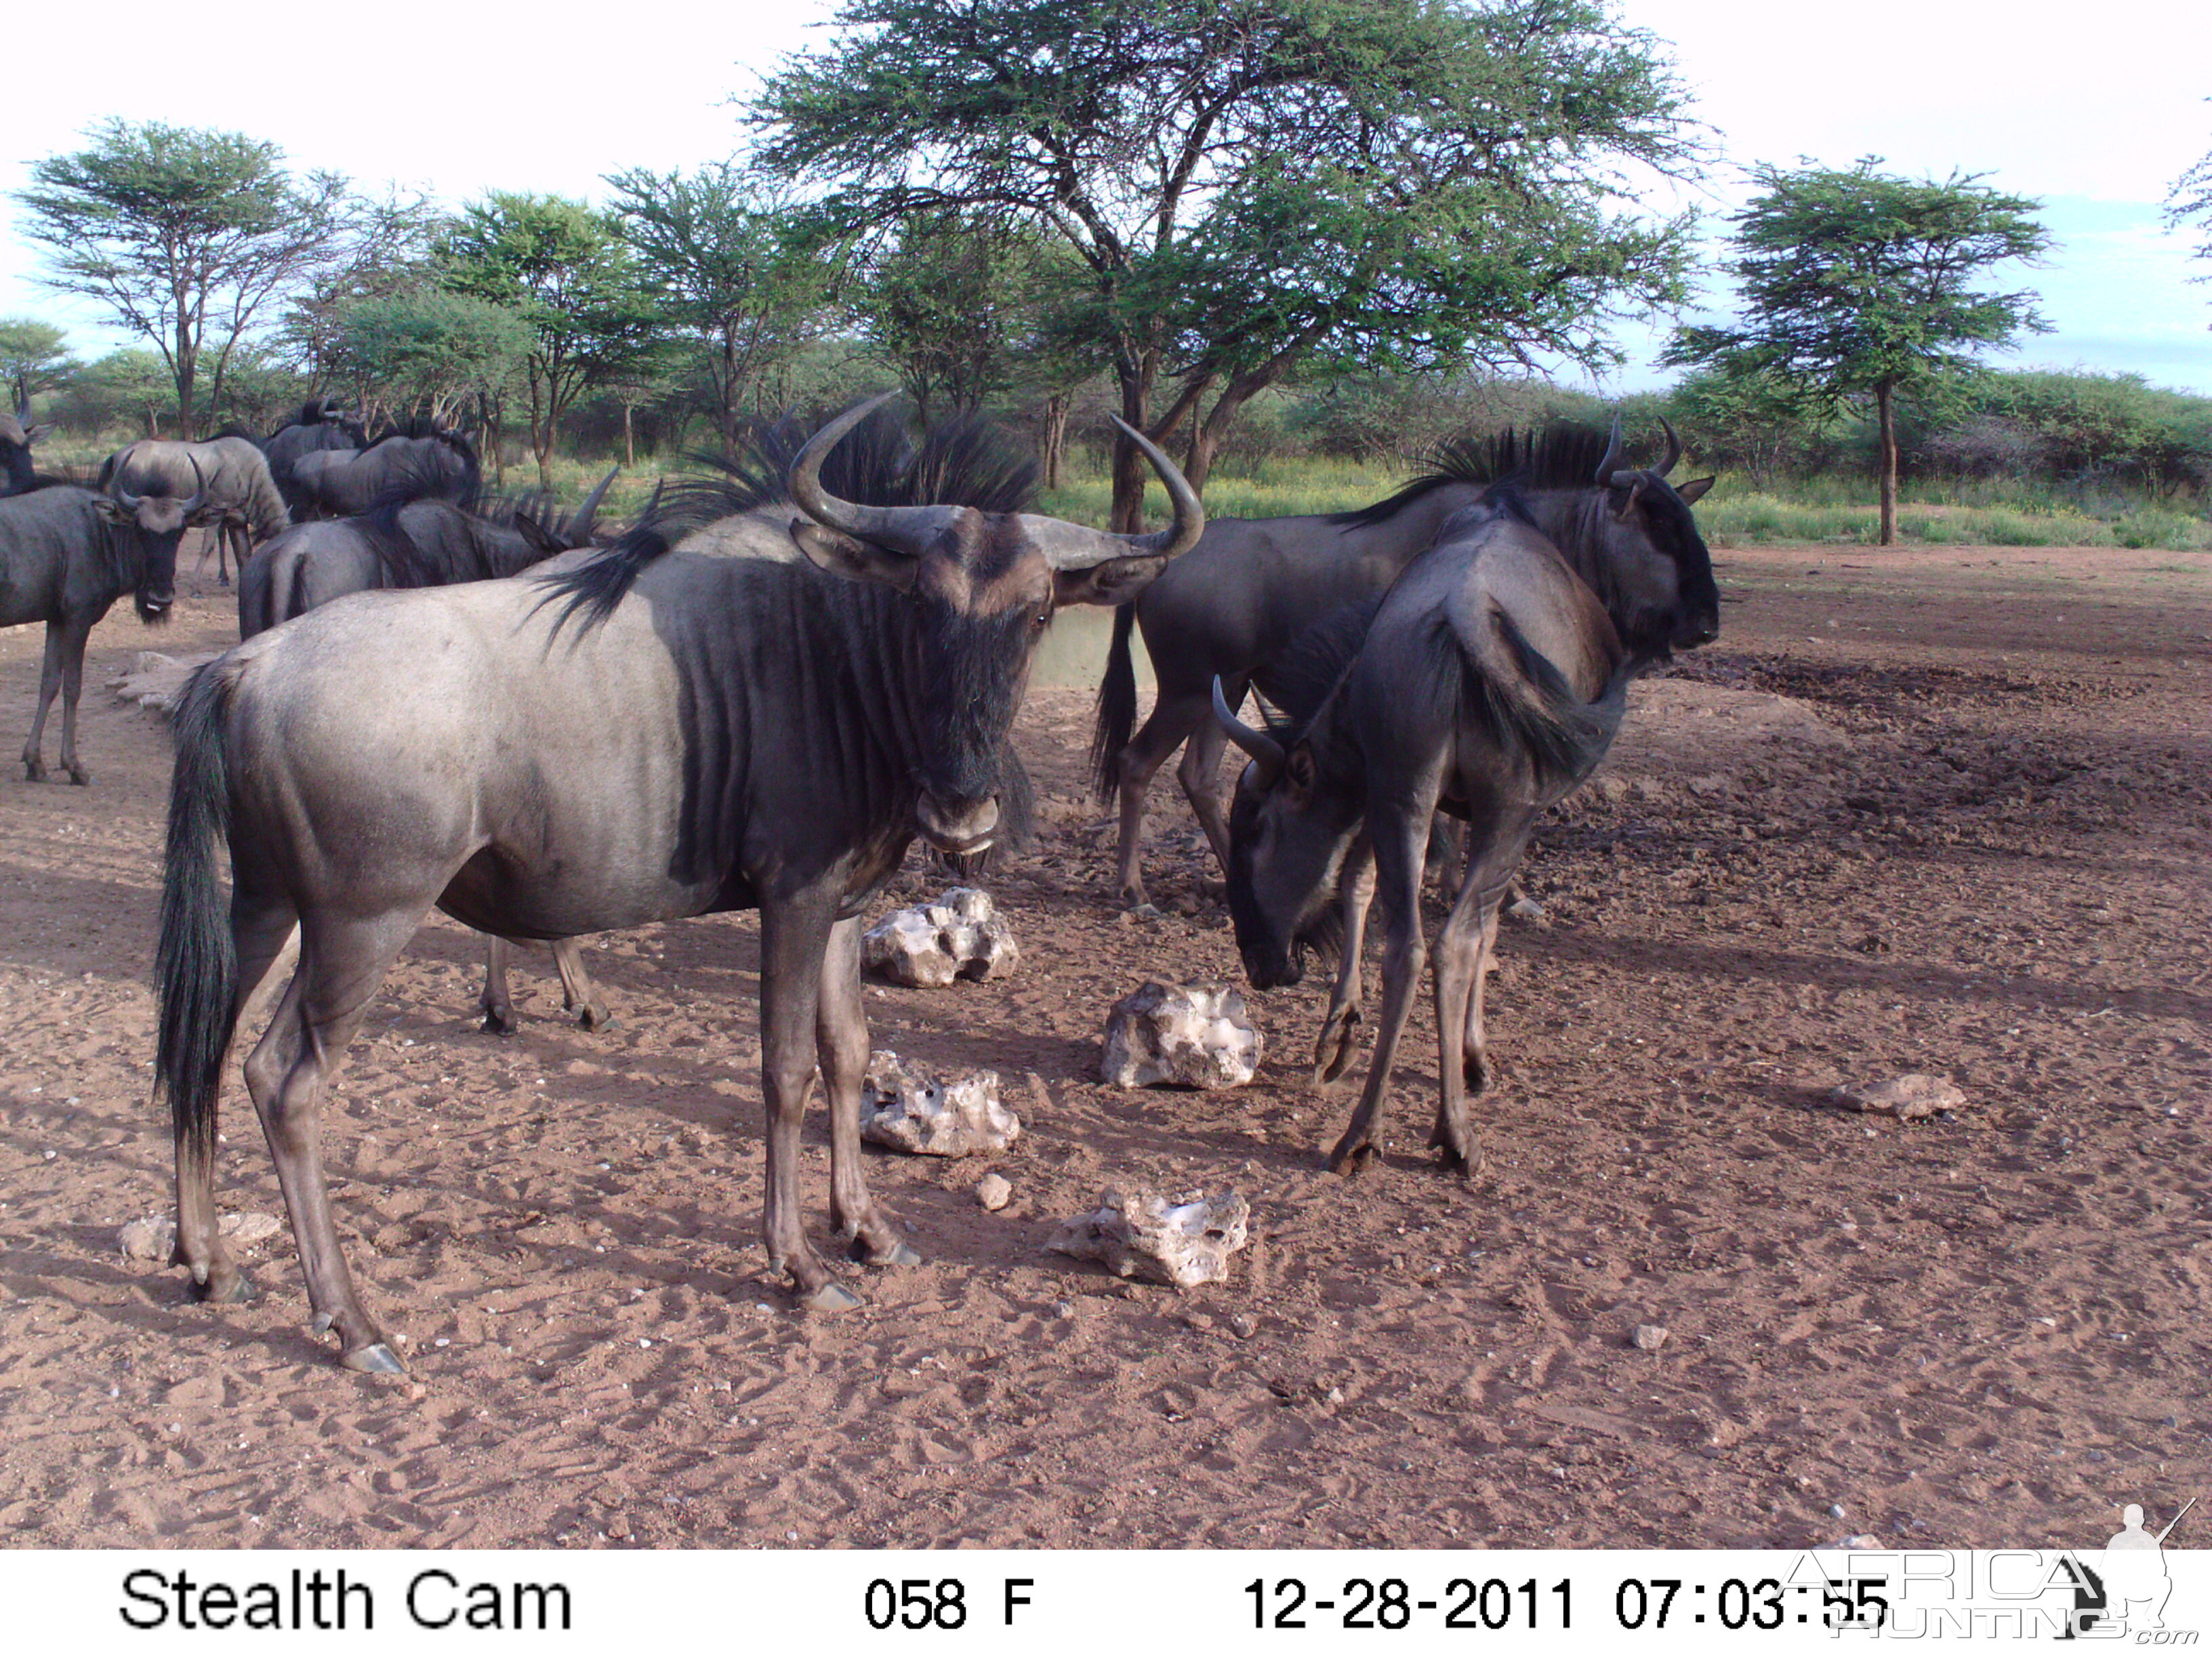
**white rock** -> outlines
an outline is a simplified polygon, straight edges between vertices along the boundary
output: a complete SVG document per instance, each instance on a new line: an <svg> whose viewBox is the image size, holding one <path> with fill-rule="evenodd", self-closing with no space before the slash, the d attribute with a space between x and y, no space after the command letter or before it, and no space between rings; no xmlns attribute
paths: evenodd
<svg viewBox="0 0 2212 1659"><path fill-rule="evenodd" d="M1019 963L1019 951L1012 934L988 894L973 887L951 889L933 902L895 912L867 931L863 939L863 966L902 985L927 988L946 987L958 979L982 981L1008 976Z"/></svg>
<svg viewBox="0 0 2212 1659"><path fill-rule="evenodd" d="M1844 1109L1910 1121L1934 1116L1939 1112L1956 1109L1964 1104L1966 1096L1945 1078L1911 1073L1871 1088L1841 1085L1829 1091L1828 1103Z"/></svg>
<svg viewBox="0 0 2212 1659"><path fill-rule="evenodd" d="M165 714L173 714L187 678L196 668L212 659L219 653L204 652L183 657L172 657L158 652L143 651L137 653L134 669L130 673L112 678L109 684L119 697Z"/></svg>
<svg viewBox="0 0 2212 1659"><path fill-rule="evenodd" d="M122 1226L118 1233L118 1246L125 1257L166 1261L173 1255L177 1231L173 1215L164 1213L144 1218ZM276 1217L260 1212L223 1212L218 1218L218 1234L239 1245L256 1244L282 1231L284 1224Z"/></svg>
<svg viewBox="0 0 2212 1659"><path fill-rule="evenodd" d="M893 1052L878 1050L872 1054L860 1104L860 1128L863 1139L911 1153L949 1158L1006 1149L1021 1133L1018 1115L1001 1103L998 1073L981 1070L944 1082L900 1060Z"/></svg>
<svg viewBox="0 0 2212 1659"><path fill-rule="evenodd" d="M1229 1255L1246 1246L1249 1218L1249 1202L1231 1189L1209 1194L1194 1191L1168 1198L1147 1189L1104 1193L1097 1211L1072 1218L1055 1231L1045 1248L1077 1259L1098 1261L1121 1278L1139 1277L1184 1288L1227 1277Z"/></svg>
<svg viewBox="0 0 2212 1659"><path fill-rule="evenodd" d="M1547 913L1541 903L1523 895L1506 908L1506 915L1516 921L1529 922L1540 926L1548 925Z"/></svg>
<svg viewBox="0 0 2212 1659"><path fill-rule="evenodd" d="M975 1190L976 1200L983 1209L994 1212L1004 1209L1012 1198L1012 1186L1003 1176L994 1173L985 1176L977 1184Z"/></svg>
<svg viewBox="0 0 2212 1659"><path fill-rule="evenodd" d="M1239 1086L1253 1080L1261 1058L1261 1037L1249 1016L1241 994L1232 987L1167 984L1152 981L1112 1006L1106 1030L1102 1073L1105 1081L1125 1088L1165 1082L1205 1090Z"/></svg>
<svg viewBox="0 0 2212 1659"><path fill-rule="evenodd" d="M1638 1349L1647 1352L1656 1352L1664 1346L1670 1334L1668 1328L1655 1324L1638 1324L1635 1328L1632 1336L1633 1344Z"/></svg>

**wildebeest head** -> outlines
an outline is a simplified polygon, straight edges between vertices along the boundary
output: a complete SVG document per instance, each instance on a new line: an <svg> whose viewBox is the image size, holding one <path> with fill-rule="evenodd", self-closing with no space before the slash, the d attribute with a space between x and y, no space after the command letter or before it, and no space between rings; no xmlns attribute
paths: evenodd
<svg viewBox="0 0 2212 1659"><path fill-rule="evenodd" d="M961 506L867 507L833 496L819 483L823 459L890 393L850 409L817 433L798 456L789 478L791 498L808 516L792 524L791 536L815 566L846 578L884 584L905 594L916 612L921 761L915 769L915 827L932 845L954 855L980 853L997 838L1004 740L1023 694L1036 647L1058 607L1079 604L1118 605L1134 599L1173 557L1194 544L1205 524L1199 496L1166 456L1139 433L1116 421L1161 476L1174 506L1173 523L1152 535L1116 535L1034 514L988 512Z"/></svg>
<svg viewBox="0 0 2212 1659"><path fill-rule="evenodd" d="M30 447L49 432L49 426L32 424L28 404L20 402L12 414L0 410L0 495L29 491L37 482Z"/></svg>
<svg viewBox="0 0 2212 1659"><path fill-rule="evenodd" d="M1705 644L1717 637L1719 598L1708 550L1689 509L1714 483L1711 477L1670 485L1665 476L1680 459L1681 447L1671 426L1662 419L1668 446L1668 454L1656 469L1624 468L1620 417L1614 416L1607 449L1596 466L1595 483L1607 490L1605 507L1592 520L1598 590L1627 648L1637 655L1660 656Z"/></svg>
<svg viewBox="0 0 2212 1659"><path fill-rule="evenodd" d="M177 495L173 479L158 476L149 483L144 494L132 494L125 486L131 450L118 458L106 481L112 507L103 509L112 517L127 519L150 536L173 538L180 534L207 501L207 481L196 457L185 455L194 480L194 491L188 498Z"/></svg>
<svg viewBox="0 0 2212 1659"><path fill-rule="evenodd" d="M143 496L132 495L121 487L119 467L106 495L97 504L96 510L115 527L117 533L137 544L134 550L140 577L135 589L135 604L142 622L153 623L165 621L173 603L176 558L185 527L206 500L207 483L196 459L189 460L196 488L191 496L180 501L170 495L150 493Z"/></svg>

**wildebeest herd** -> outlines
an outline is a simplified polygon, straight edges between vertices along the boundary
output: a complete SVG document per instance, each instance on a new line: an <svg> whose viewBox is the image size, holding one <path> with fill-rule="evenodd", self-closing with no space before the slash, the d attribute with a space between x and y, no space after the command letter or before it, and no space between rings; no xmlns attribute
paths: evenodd
<svg viewBox="0 0 2212 1659"><path fill-rule="evenodd" d="M1627 466L1620 436L1565 427L1454 447L1431 474L1366 510L1328 519L1207 522L1196 494L1158 447L1124 427L1168 489L1172 522L1152 535L1112 535L1029 511L1036 469L972 423L908 437L875 398L802 441L788 424L764 428L725 476L665 488L623 534L596 544L599 491L565 520L537 502L483 507L465 445L420 434L363 507L337 522L264 529L261 489L285 517L332 507L317 471L376 456L330 403L311 404L246 465L182 445L183 477L133 449L111 459L100 489L41 483L0 508L0 621L48 620L47 682L67 681L63 763L78 780L73 721L85 631L126 590L150 621L171 603L177 542L187 523L244 522L262 544L240 563L241 643L193 674L179 702L159 940L157 1088L169 1098L176 1150L177 1260L204 1300L251 1294L216 1224L216 1107L237 1024L268 981L273 1012L243 1067L289 1211L318 1331L336 1330L345 1366L397 1372L401 1362L350 1283L323 1181L319 1111L325 1089L391 964L434 906L495 939L486 1023L505 1028L501 940L555 943L572 1003L604 1019L569 942L590 933L736 908L759 912L768 1255L811 1310L858 1304L805 1231L797 1182L801 1121L818 1072L831 1113L831 1219L859 1262L892 1267L920 1258L869 1191L860 1152L859 1103L869 1050L860 978L862 915L915 839L960 860L1019 839L1029 791L1009 739L1038 641L1062 605L1120 607L1093 754L1121 798L1121 887L1136 902L1144 785L1180 741L1191 741L1182 778L1224 867L1237 939L1255 985L1294 981L1309 949L1335 947L1340 966L1316 1068L1333 1078L1353 1058L1366 909L1379 896L1388 915L1382 1011L1370 1079L1330 1165L1352 1168L1365 1153L1425 958L1419 904L1425 848L1438 813L1465 823L1468 857L1435 955L1442 1091L1433 1142L1458 1169L1480 1161L1467 1099L1485 1084L1481 982L1501 899L1537 815L1589 776L1618 727L1627 681L1654 660L1716 637L1719 596L1690 507L1711 482L1668 483L1679 445L1655 468ZM1136 737L1128 632L1141 623L1160 685L1154 717ZM1250 757L1225 818L1210 786L1229 741ZM1257 730L1236 712L1253 686L1274 705Z"/></svg>

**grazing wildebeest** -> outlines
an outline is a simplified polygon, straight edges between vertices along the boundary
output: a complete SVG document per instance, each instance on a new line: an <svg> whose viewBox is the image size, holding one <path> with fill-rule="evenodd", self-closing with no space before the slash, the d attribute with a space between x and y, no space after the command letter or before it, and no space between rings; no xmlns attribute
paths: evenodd
<svg viewBox="0 0 2212 1659"><path fill-rule="evenodd" d="M367 513L381 501L395 498L445 500L463 503L474 498L481 487L481 468L474 447L460 433L434 427L386 433L362 449L331 449L301 454L292 464L295 493L304 505L303 515L343 517Z"/></svg>
<svg viewBox="0 0 2212 1659"><path fill-rule="evenodd" d="M1131 906L1146 902L1140 866L1146 796L1158 769L1182 744L1178 781L1224 870L1228 858L1227 828L1215 785L1225 738L1210 715L1212 682L1223 681L1231 708L1241 707L1249 688L1273 701L1273 665L1300 633L1343 606L1383 592L1412 559L1431 545L1443 522L1478 497L1492 478L1486 439L1468 436L1439 448L1424 475L1367 507L1337 514L1251 520L1212 519L1199 545L1115 618L1091 749L1099 799L1120 802L1116 893ZM1141 629L1158 685L1154 709L1133 738L1138 691L1130 647L1132 623ZM1680 458L1680 446L1663 420L1669 451L1655 472L1663 478Z"/></svg>
<svg viewBox="0 0 2212 1659"><path fill-rule="evenodd" d="M338 397L327 395L304 402L297 413L261 443L273 481L295 520L309 516L312 508L294 477L294 466L307 454L337 450L356 451L367 447L368 440L365 430L356 420L344 411Z"/></svg>
<svg viewBox="0 0 2212 1659"><path fill-rule="evenodd" d="M1492 486L1442 526L1437 544L1408 565L1364 624L1336 628L1334 664L1324 648L1299 653L1311 716L1261 732L1240 722L1217 687L1215 718L1251 759L1238 782L1231 816L1230 908L1248 976L1260 988L1297 982L1307 945L1323 936L1331 898L1350 893L1339 982L1316 1056L1324 1076L1347 1063L1357 1004L1364 895L1377 889L1389 910L1383 1008L1366 1090L1328 1163L1338 1170L1365 1154L1425 957L1419 902L1424 848L1439 806L1468 823L1468 871L1438 943L1435 993L1443 1094L1431 1143L1462 1170L1479 1159L1465 1102L1486 1082L1482 989L1501 899L1538 814L1581 783L1603 757L1621 718L1628 679L1653 661L1717 637L1718 598L1709 556L1689 508L1712 481L1670 487L1656 470L1622 469L1618 420L1610 436L1562 427L1518 444L1509 433L1493 447ZM1360 862L1372 855L1376 882L1364 883Z"/></svg>
<svg viewBox="0 0 2212 1659"><path fill-rule="evenodd" d="M550 557L590 545L600 501L620 469L609 472L573 515L555 518L538 500L515 503L507 510L475 514L446 501L391 501L362 516L298 524L257 550L241 572L239 585L240 638L246 639L349 592L383 587L421 587L511 576ZM574 941L556 939L550 943L562 988L564 1005L586 1030L612 1023ZM507 974L512 942L495 936L489 945L481 1004L485 1030L505 1034L514 1029ZM549 527L531 514L532 506L550 522Z"/></svg>
<svg viewBox="0 0 2212 1659"><path fill-rule="evenodd" d="M1127 599L1197 538L1203 508L1169 459L1139 439L1176 506L1170 530L1126 538L997 507L855 505L819 486L820 459L868 410L864 405L835 419L805 447L789 477L789 499L753 514L761 558L675 553L650 517L608 550L559 576L353 595L233 648L189 682L179 712L157 965L161 1012L157 1074L171 1101L177 1152L178 1256L202 1297L233 1300L247 1289L217 1233L211 1182L219 1080L238 1013L297 924L301 957L244 1073L279 1168L319 1330L336 1329L349 1367L396 1371L400 1363L356 1296L337 1245L319 1164L321 1091L386 969L434 904L481 931L550 939L732 908L759 910L769 1258L815 1310L854 1304L805 1231L797 1185L799 1135L817 1060L831 1106L832 1212L861 1260L881 1266L918 1259L866 1188L857 1103L869 1048L859 979L860 913L917 834L948 853L977 854L1000 836L1008 735L1036 647L1058 605ZM234 875L228 905L219 892L215 846L227 833ZM1036 472L1027 465L996 477L1025 497Z"/></svg>
<svg viewBox="0 0 2212 1659"><path fill-rule="evenodd" d="M123 593L132 592L142 622L165 622L173 602L175 560L183 526L159 533L147 532L105 493L64 484L53 484L0 499L0 626L45 622L46 628L39 702L22 758L29 781L43 781L42 732L58 690L64 700L59 763L74 784L88 784L92 777L76 756L76 729L88 635Z"/></svg>
<svg viewBox="0 0 2212 1659"><path fill-rule="evenodd" d="M209 441L191 443L165 440L140 440L107 457L95 479L151 535L191 526L216 526L220 581L228 586L228 556L234 551L241 568L253 543L265 541L291 526L289 514L270 477L265 459L253 439L241 433L228 433ZM191 514L181 514L177 505L196 476L204 481Z"/></svg>
<svg viewBox="0 0 2212 1659"><path fill-rule="evenodd" d="M33 490L39 481L30 449L52 429L45 424L32 424L28 404L21 404L12 414L0 410L0 497Z"/></svg>

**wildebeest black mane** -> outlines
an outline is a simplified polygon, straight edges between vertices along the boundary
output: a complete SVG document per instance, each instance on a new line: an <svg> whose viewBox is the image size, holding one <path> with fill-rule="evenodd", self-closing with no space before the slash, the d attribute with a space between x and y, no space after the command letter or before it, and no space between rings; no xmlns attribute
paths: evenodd
<svg viewBox="0 0 2212 1659"><path fill-rule="evenodd" d="M562 602L555 632L577 617L588 628L609 616L644 568L687 535L719 520L788 501L787 479L809 433L788 415L752 425L731 456L694 456L714 471L665 483L631 527L598 556L568 572L546 576L546 603ZM1038 467L996 428L970 417L933 424L915 444L896 415L879 410L858 424L825 458L819 477L824 489L843 499L870 506L956 505L991 513L1019 512L1031 506L1038 484Z"/></svg>
<svg viewBox="0 0 2212 1659"><path fill-rule="evenodd" d="M1525 489L1589 487L1610 445L1609 434L1576 422L1555 422L1536 430L1505 429L1492 434L1466 434L1439 445L1425 458L1425 471L1389 496L1364 507L1330 515L1328 521L1347 529L1383 522L1437 489L1459 483L1488 486L1509 485Z"/></svg>
<svg viewBox="0 0 2212 1659"><path fill-rule="evenodd" d="M1286 748L1299 738L1340 684L1357 656L1384 596L1378 594L1340 607L1301 634L1267 671L1267 699L1260 705L1268 732Z"/></svg>

